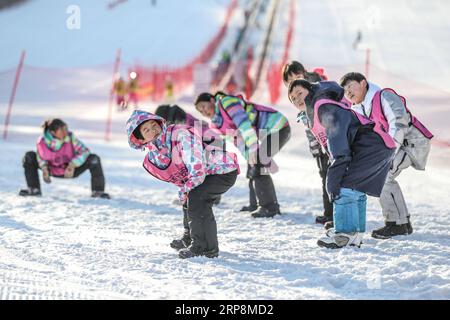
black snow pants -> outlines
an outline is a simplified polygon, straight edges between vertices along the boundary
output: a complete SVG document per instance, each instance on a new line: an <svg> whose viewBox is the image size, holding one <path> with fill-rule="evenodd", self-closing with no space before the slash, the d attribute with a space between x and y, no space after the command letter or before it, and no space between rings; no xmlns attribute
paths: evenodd
<svg viewBox="0 0 450 320"><path fill-rule="evenodd" d="M324 212L324 216L331 218L333 217L333 206L331 202L330 201L326 188L326 178L328 170L330 164L329 157L325 152L320 151L319 155L316 157L317 164L319 169L319 173L321 177L322 183L322 192Z"/></svg>
<svg viewBox="0 0 450 320"><path fill-rule="evenodd" d="M249 198L250 202L250 206L256 207L258 205L266 208L270 211L275 211L279 210L279 206L273 181L268 170L271 161L273 161L271 158L279 152L289 140L291 136L290 126L288 126L275 133L269 135L264 139L262 141L258 152L257 163L253 166L248 165L247 178L249 178L249 184L250 194Z"/></svg>
<svg viewBox="0 0 450 320"><path fill-rule="evenodd" d="M191 250L195 252L201 252L214 250L218 249L217 227L212 208L215 200L230 189L236 181L238 175L237 171L233 171L226 174L209 175L205 179L203 183L189 192L188 197L187 205L183 207L184 215L184 224L185 232L189 232L191 240Z"/></svg>

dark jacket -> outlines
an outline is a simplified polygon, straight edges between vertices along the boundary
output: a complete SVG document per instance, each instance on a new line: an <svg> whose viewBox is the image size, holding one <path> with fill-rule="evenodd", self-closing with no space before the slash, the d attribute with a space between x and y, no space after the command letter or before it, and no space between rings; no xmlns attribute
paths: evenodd
<svg viewBox="0 0 450 320"><path fill-rule="evenodd" d="M373 125L362 125L355 114L332 103L322 105L319 110L319 119L326 132L328 143L328 150L333 159L327 173L327 190L330 195L338 196L341 188L348 188L363 192L371 196L379 197L389 170L394 150L387 148L380 136L373 131ZM334 82L325 81L317 84L313 84L309 94L305 100L308 117L312 124L315 102L322 98L339 101L343 98L344 89Z"/></svg>

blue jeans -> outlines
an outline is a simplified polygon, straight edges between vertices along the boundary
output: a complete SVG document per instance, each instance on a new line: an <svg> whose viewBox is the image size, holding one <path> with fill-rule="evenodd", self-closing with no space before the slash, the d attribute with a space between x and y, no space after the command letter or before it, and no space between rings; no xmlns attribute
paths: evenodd
<svg viewBox="0 0 450 320"><path fill-rule="evenodd" d="M334 210L333 214L335 231L338 232L348 233L353 232L365 232L366 218L366 211L367 197L364 193L348 188L340 188L340 197L334 201Z"/></svg>

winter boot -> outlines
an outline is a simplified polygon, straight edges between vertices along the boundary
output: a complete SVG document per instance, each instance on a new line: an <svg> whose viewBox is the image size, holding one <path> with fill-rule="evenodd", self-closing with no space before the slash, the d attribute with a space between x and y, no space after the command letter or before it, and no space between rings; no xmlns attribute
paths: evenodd
<svg viewBox="0 0 450 320"><path fill-rule="evenodd" d="M41 196L42 194L40 189L36 188L28 188L26 189L22 189L19 191L19 195L22 196Z"/></svg>
<svg viewBox="0 0 450 320"><path fill-rule="evenodd" d="M324 224L330 221L332 222L333 221L333 217L332 216L330 217L323 215L319 216L317 216L315 220L315 223L320 224Z"/></svg>
<svg viewBox="0 0 450 320"><path fill-rule="evenodd" d="M106 199L110 199L110 195L109 194L102 191L93 191L91 195L92 198L99 198Z"/></svg>
<svg viewBox="0 0 450 320"><path fill-rule="evenodd" d="M360 247L362 243L362 233L355 232L349 233L336 233L334 229L329 229L326 233L326 235L318 240L317 244L321 247L332 249L339 249L348 246L355 246Z"/></svg>
<svg viewBox="0 0 450 320"><path fill-rule="evenodd" d="M268 209L264 207L261 206L251 213L251 216L254 218L273 218L275 215L280 214L281 214L279 209L271 210Z"/></svg>
<svg viewBox="0 0 450 320"><path fill-rule="evenodd" d="M395 222L386 222L385 226L372 232L372 237L378 239L388 239L395 236L404 235L408 235L408 225L406 224L397 225Z"/></svg>
<svg viewBox="0 0 450 320"><path fill-rule="evenodd" d="M181 239L175 239L170 243L170 247L171 247L174 249L179 250L187 248L191 243L191 239L189 233L185 233Z"/></svg>
<svg viewBox="0 0 450 320"><path fill-rule="evenodd" d="M243 212L252 212L256 210L257 210L258 207L256 206L249 205L247 206L242 207L240 211Z"/></svg>
<svg viewBox="0 0 450 320"><path fill-rule="evenodd" d="M179 250L179 258L184 259L190 258L198 256L204 256L208 258L214 258L218 257L219 253L219 248L207 251L203 251L197 250L191 246L191 247Z"/></svg>

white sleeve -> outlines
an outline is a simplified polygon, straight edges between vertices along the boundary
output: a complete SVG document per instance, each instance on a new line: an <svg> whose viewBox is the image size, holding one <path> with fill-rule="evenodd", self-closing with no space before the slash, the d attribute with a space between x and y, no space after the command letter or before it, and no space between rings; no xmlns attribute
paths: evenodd
<svg viewBox="0 0 450 320"><path fill-rule="evenodd" d="M409 126L410 117L400 97L391 92L387 91L383 91L381 99L382 108L387 121L389 126L389 135L396 141L397 147L402 144L407 131Z"/></svg>

